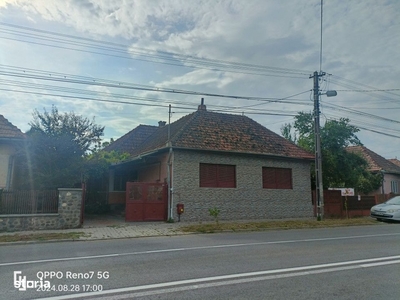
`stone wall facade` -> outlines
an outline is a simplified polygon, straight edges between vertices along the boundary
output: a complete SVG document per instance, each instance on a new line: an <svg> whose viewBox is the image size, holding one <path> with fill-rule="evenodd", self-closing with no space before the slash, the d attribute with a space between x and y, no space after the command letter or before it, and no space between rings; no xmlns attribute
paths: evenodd
<svg viewBox="0 0 400 300"><path fill-rule="evenodd" d="M239 220L297 218L313 217L313 209L311 197L310 168L311 161L280 158L256 155L246 155L226 153L217 153L193 151L174 150L173 165L173 192L174 206L178 203L182 203L186 206L184 213L181 217L181 221L207 221L212 219L208 210L215 207L220 210L219 220ZM227 164L236 166L236 188L208 188L200 187L199 180L199 163ZM293 189L264 189L262 185L262 167L292 168ZM174 219L177 219L176 211L174 207Z"/></svg>
<svg viewBox="0 0 400 300"><path fill-rule="evenodd" d="M13 231L36 230L63 229L77 228L81 227L82 196L82 189L60 188L59 192L58 213L54 214L32 214L4 215L0 215L0 231Z"/></svg>

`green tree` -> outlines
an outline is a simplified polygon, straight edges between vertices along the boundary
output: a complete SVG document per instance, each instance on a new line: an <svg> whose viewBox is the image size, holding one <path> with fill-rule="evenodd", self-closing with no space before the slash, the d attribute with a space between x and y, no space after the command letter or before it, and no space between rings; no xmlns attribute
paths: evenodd
<svg viewBox="0 0 400 300"><path fill-rule="evenodd" d="M20 155L24 157L27 171L26 180L23 187L35 189L48 189L60 187L70 187L75 186L80 183L85 160L85 156L89 155L100 144L104 128L94 123L94 118L92 121L76 114L72 112L68 113L60 113L54 105L49 113L45 109L43 113L35 110L33 114L33 121L29 123L31 127L27 134L29 138L26 146L24 150Z"/></svg>
<svg viewBox="0 0 400 300"><path fill-rule="evenodd" d="M111 151L109 152L101 150L88 155L85 159L84 180L86 184L86 189L85 212L91 214L97 214L107 212L109 209L109 205L107 200L106 193L108 187L109 175L109 168L111 164L123 161L129 159L130 157L129 153L120 153L116 151Z"/></svg>
<svg viewBox="0 0 400 300"><path fill-rule="evenodd" d="M368 165L366 161L359 155L346 151L346 147L354 145L363 145L356 135L359 130L357 127L349 124L350 120L346 118L342 118L338 120L327 120L325 124L320 130L321 138L321 144L323 179L324 188L335 187L354 187L359 193L368 193L378 188L381 183L381 175L374 175L367 171ZM304 149L313 152L315 146L314 123L313 115L310 113L301 112L296 116L293 124L286 124L281 127L282 135ZM312 171L313 183L315 186L315 171L313 167Z"/></svg>
<svg viewBox="0 0 400 300"><path fill-rule="evenodd" d="M127 160L131 157L129 153L120 153L116 151L106 151L102 150L93 153L87 156L85 160L86 161L85 166L85 170L84 174L86 179L95 180L100 179L103 177L108 176L108 171L111 164L116 163Z"/></svg>

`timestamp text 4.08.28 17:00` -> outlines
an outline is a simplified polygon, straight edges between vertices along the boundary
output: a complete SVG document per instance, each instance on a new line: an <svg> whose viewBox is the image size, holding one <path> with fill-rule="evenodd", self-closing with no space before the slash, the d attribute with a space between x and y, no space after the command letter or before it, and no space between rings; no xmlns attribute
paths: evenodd
<svg viewBox="0 0 400 300"><path fill-rule="evenodd" d="M47 292L51 291L64 292L98 292L103 290L103 286L100 284L69 284L71 285L64 284L61 284L57 285L45 286L45 285L36 287L38 292L42 291Z"/></svg>

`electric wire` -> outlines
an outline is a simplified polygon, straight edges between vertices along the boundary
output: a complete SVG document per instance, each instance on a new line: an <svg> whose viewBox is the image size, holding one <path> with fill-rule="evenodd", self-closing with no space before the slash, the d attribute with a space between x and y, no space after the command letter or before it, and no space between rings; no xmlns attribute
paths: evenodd
<svg viewBox="0 0 400 300"><path fill-rule="evenodd" d="M153 92L159 92L180 94L206 96L224 98L240 99L244 100L265 101L269 102L278 100L281 98L263 97L255 97L232 95L221 94L200 92L169 88L158 87L145 85L135 84L90 77L77 76L73 75L46 71L27 69L16 67L11 67L11 71L7 70L10 66L0 64L0 75L19 78L40 80L84 85L91 86L97 86L122 89L135 90ZM6 71L2 71L1 67L5 67ZM27 71L33 72L29 74ZM19 70L17 72L13 70Z"/></svg>
<svg viewBox="0 0 400 300"><path fill-rule="evenodd" d="M115 43L101 41L69 35L63 34L0 22L0 31L4 34L12 34L13 37L0 36L0 38L46 46L59 48L115 57L129 59L133 59L157 63L169 64L170 65L213 70L246 74L269 76L298 78L305 79L309 72L299 70L256 65L213 59L201 58L190 55L184 55L176 53L139 48ZM55 43L62 43L59 45L42 43L29 40L18 39L14 36L17 36ZM65 47L66 44L79 47L86 47L92 49L106 51L106 53L77 48ZM19 30L1 29L1 26L15 28ZM112 54L113 53L131 54L129 56ZM146 58L131 57L134 55ZM290 74L288 75L277 75L279 74ZM293 76L295 75L304 75L302 76Z"/></svg>
<svg viewBox="0 0 400 300"><path fill-rule="evenodd" d="M106 42L101 42L85 38L80 38L75 36L61 35L72 40L34 35L29 36L27 33L12 31L7 32L3 30L1 32L8 34L12 33L27 38L35 38L50 42L60 43L61 42L76 46L108 51L112 53L128 53L150 59L144 61L158 62L159 60L169 61L178 61L180 65L191 64L199 66L201 65L214 70L231 72L222 68L231 68L231 71L235 70L245 70L248 68L255 72L260 72L259 66L229 62L220 60L209 60L192 56L185 56L175 53L159 51L150 52L150 49L135 49L126 45ZM144 91L178 93L193 95L198 95L258 101L264 101L267 103L261 103L239 107L229 108L229 106L220 106L223 108L234 110L246 108L247 109L268 103L277 102L286 98L274 98L246 97L230 95L224 95L154 87L148 87L140 85L123 88L135 89ZM373 93L379 92L383 92L399 98L400 94L392 93L400 89L379 89L336 76L330 82L349 88L349 90L338 90L345 92L372 93L372 96L381 98L381 96ZM364 117L377 119L382 121L399 123L398 121L340 106L324 103L325 107L331 109L355 114ZM118 88L125 83L96 82L96 79L89 78L95 82L91 83L77 80L51 80L66 83L77 84L96 85L114 88ZM275 75L265 75L278 77L281 76L276 74L294 74L307 75L311 72L306 73L298 72L293 69L285 69L269 67L265 67L262 72L266 72L275 73ZM2 23L0 25L23 29L29 32L35 31L51 35L59 34L18 26ZM22 78L29 78L39 80L47 80L43 77L37 76L19 76ZM262 111L256 112L248 111L246 114L267 114ZM356 89L359 85L369 87L369 89ZM397 104L399 103L397 99L389 98L388 100ZM384 133L371 129L361 128L376 133ZM321 37L321 48L320 55L322 56L322 36ZM115 54L94 53L112 56ZM16 74L12 75L2 74L2 75L19 77ZM293 104L304 104L301 102L290 102ZM322 65L322 58L320 56L320 70ZM123 49L119 50L118 47L124 48L129 48L129 50ZM75 40L87 41L79 43ZM87 99L90 100L102 101L98 99ZM322 5L321 7L321 22L322 20ZM71 98L80 99L76 96ZM64 94L59 97L66 97ZM321 27L321 36L322 34L322 25ZM105 45L113 45L111 47ZM129 102L125 104L133 104Z"/></svg>

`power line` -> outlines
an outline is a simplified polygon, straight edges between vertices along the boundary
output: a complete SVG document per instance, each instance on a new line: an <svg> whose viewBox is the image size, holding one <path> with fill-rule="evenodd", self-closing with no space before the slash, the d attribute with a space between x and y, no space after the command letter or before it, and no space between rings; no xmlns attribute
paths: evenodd
<svg viewBox="0 0 400 300"><path fill-rule="evenodd" d="M336 89L336 91L347 92L360 92L364 93L375 92L383 92L396 91L400 91L400 88L394 88L392 89L369 89L371 90L363 89L358 89L349 90L351 89L345 90L340 90Z"/></svg>
<svg viewBox="0 0 400 300"><path fill-rule="evenodd" d="M368 91L369 95L382 101L382 95L375 92L368 90L382 90L379 92L384 93L393 96L395 96L397 99L390 97L384 99L386 100L393 103L399 104L399 100L400 94L397 94L392 91L386 91L385 89L381 89L368 85L361 83L360 83L347 79L332 75L334 76L330 80L331 82L339 86L345 87L346 88L350 90L362 90L358 88L361 86L368 88L364 90ZM388 89L391 90L393 89Z"/></svg>
<svg viewBox="0 0 400 300"><path fill-rule="evenodd" d="M118 94L110 94L108 93L102 94L98 92L90 92L85 90L60 87L48 85L41 85L10 81L5 81L5 84L18 85L30 88L35 88L46 89L71 93L78 93L96 95L100 94L105 96L116 97L127 99L134 99L142 101L153 101L149 99L137 97L127 97L126 95ZM309 92L309 90L283 98L269 98L247 97L232 96L216 94L206 94L218 97L222 96L227 97L234 97L235 99L242 98L247 100L264 101L262 104L273 102L281 102L285 99ZM371 118L375 118L386 121L397 122L398 124L398 121L369 114L332 104L325 104L332 109L348 112L358 115L363 115ZM253 110L251 107L255 105L249 105L247 106L236 107L226 106L216 106L220 107L219 111L231 112L235 112L235 110L246 108L245 114L266 114L266 111ZM76 76L85 80L81 81L72 81L77 83L93 85L93 82L100 81L105 81L102 79L88 77ZM49 73L48 71L34 70L34 74L46 74L46 79L59 81L59 78L54 78L53 74ZM65 81L69 77L74 77L74 75L60 73L56 73L57 77L62 77L61 81ZM113 81L108 81L113 83L110 85L113 87L121 88L121 83ZM285 102L282 103L300 104L304 105L305 104L309 105L311 104L295 101ZM282 113L282 111L273 112L269 109L268 114L275 114ZM181 101L170 100L170 103L183 104ZM62 97L66 95L44 94L50 96ZM199 94L198 92L186 91L190 94ZM38 78L44 78L39 76L35 75L29 77ZM22 77L25 77L27 72L25 70ZM289 116L295 116L295 113L290 113ZM164 92L164 90L160 90L157 87L157 91ZM75 97L78 99L82 99L82 97ZM115 101L109 101L109 102L119 103ZM16 90L7 90L11 92ZM130 83L124 83L122 85L128 84ZM154 87L150 90L154 91ZM138 89L143 89L142 86ZM202 96L205 93L200 93ZM183 103L186 104L191 105L193 104ZM11 67L15 69L17 67ZM176 92L173 89L172 92Z"/></svg>
<svg viewBox="0 0 400 300"><path fill-rule="evenodd" d="M250 97L244 96L228 95L208 93L174 89L134 84L125 82L121 82L91 77L80 76L69 74L32 69L18 67L5 65L0 65L3 68L7 71L0 71L0 75L15 77L53 81L59 82L110 87L114 88L131 89L144 91L161 92L207 96L258 101L262 101L262 104L274 102L281 102L286 99L309 92L309 90L283 98ZM397 122L397 121L381 117L330 103L324 103L324 105L336 110L343 110L358 115L362 114L363 115L388 121ZM230 107L231 111L239 109L248 108L260 105L259 103L251 105L236 107ZM284 103L299 104L304 104L296 101L290 101ZM46 85L45 88L50 89L54 89L54 87ZM87 91L83 92L81 89L81 93L88 93Z"/></svg>
<svg viewBox="0 0 400 300"><path fill-rule="evenodd" d="M10 91L19 93L32 94L43 96L62 97L62 98L83 100L119 104L136 105L152 107L162 107L166 108L169 106L167 103L163 104L147 103L141 103L124 101L116 100L108 100L89 97L75 96L66 95L62 94L55 94L35 92L28 91L14 90L0 88L0 91ZM289 113L286 111L277 111L269 110L264 112L260 111L255 111L253 112L251 111L245 113L247 114L272 115L277 116L295 116L297 112ZM174 108L180 109L193 110L194 103L187 103L188 106L190 105L190 107L181 106L174 106ZM217 111L229 112L229 110L224 110L221 109L217 110L210 110L212 111L219 112ZM146 101L145 99L141 101ZM212 107L214 105L209 105Z"/></svg>
<svg viewBox="0 0 400 300"><path fill-rule="evenodd" d="M44 71L4 65L0 64L0 75L20 78L41 80L55 82L59 82L77 84L123 89L145 91L170 93L214 97L238 99L244 100L265 101L269 102L278 100L281 98L255 97L230 95L211 93L183 90L179 89L158 87L136 84L125 82L113 81L104 79L89 77L78 76L70 74L66 74L48 71ZM7 70L2 72L1 67L3 67ZM7 71L9 69L12 71Z"/></svg>
<svg viewBox="0 0 400 300"><path fill-rule="evenodd" d="M371 114L356 110L338 105L337 105L330 103L323 102L325 107L330 107L331 109L338 110L346 111L346 112L354 114L361 116L367 116L367 117L381 120L391 122L400 124L400 121L387 118Z"/></svg>
<svg viewBox="0 0 400 300"><path fill-rule="evenodd" d="M0 38L35 44L40 45L90 53L129 59L133 59L157 63L167 64L176 66L214 70L229 72L258 75L267 76L284 77L288 77L305 79L310 72L294 69L273 67L228 61L196 57L191 55L184 55L171 52L141 48L115 43L102 41L70 35L37 29L11 24L0 22L0 32L13 35L13 38L2 36ZM52 43L62 43L59 45L35 42L31 39L35 39ZM77 48L76 47L84 47L107 52L99 52ZM16 38L15 35L29 39L29 40ZM73 48L64 46L67 44L71 46L76 46ZM125 55L116 55L111 53L127 54ZM1 26L7 28L1 30ZM130 56L132 55L138 56L142 58ZM10 27L18 30L9 29Z"/></svg>

